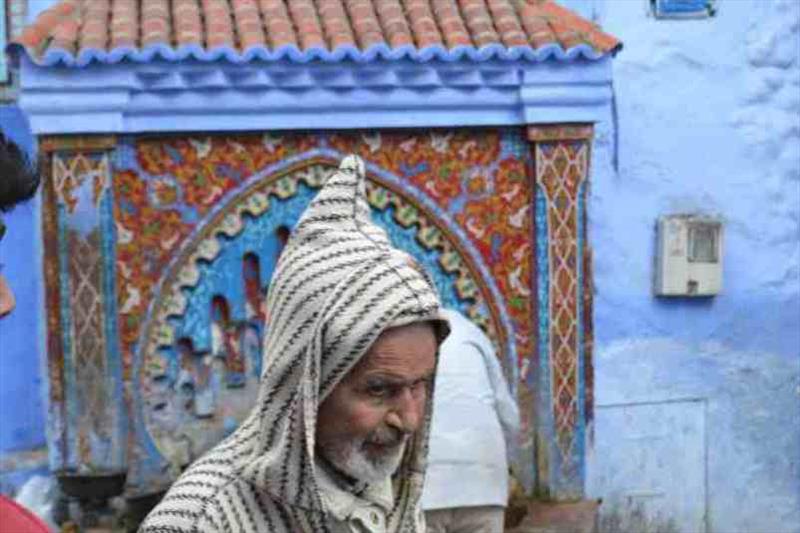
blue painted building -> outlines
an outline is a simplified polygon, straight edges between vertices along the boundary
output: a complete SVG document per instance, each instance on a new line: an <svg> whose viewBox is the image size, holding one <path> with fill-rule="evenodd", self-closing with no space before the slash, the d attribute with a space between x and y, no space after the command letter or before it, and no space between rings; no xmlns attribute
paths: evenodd
<svg viewBox="0 0 800 533"><path fill-rule="evenodd" d="M595 251L596 411L593 454L589 461L587 494L603 498L606 519L627 520L633 530L673 525L679 531L754 532L800 532L800 229L800 4L793 0L657 2L675 11L663 19L648 1L567 0L567 4L624 40L626 49L614 62L614 100L598 129L595 147L589 230ZM656 217L687 213L717 216L724 222L723 289L717 297L698 299L653 297L652 285ZM681 9L691 8L694 16L675 18Z"/></svg>

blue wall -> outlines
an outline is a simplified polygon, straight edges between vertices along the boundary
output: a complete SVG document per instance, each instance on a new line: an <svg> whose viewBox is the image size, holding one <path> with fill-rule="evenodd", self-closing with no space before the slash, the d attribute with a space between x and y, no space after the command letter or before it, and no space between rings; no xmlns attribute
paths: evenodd
<svg viewBox="0 0 800 533"><path fill-rule="evenodd" d="M45 408L43 402L43 322L39 312L42 277L38 273L40 269L40 257L37 198L2 215L7 227L6 235L0 244L0 262L3 266L2 272L16 295L17 307L10 315L0 320L0 409L2 416L0 431L0 492L11 493L33 473L45 470L46 461L45 444ZM26 150L30 156L34 156L34 139L30 132L27 121L17 106L0 106L0 126L5 134Z"/></svg>
<svg viewBox="0 0 800 533"><path fill-rule="evenodd" d="M680 531L756 532L800 531L800 57L800 3L795 0L757 0L717 1L717 16L699 20L657 20L650 16L646 0L563 0L622 40L625 47L614 61L615 106L597 127L589 215L590 238L595 252L596 414L587 488L590 495L604 498L603 516L633 523L633 531L671 525ZM651 286L655 220L660 214L701 213L720 216L725 223L723 294L706 300L671 300L652 297Z"/></svg>

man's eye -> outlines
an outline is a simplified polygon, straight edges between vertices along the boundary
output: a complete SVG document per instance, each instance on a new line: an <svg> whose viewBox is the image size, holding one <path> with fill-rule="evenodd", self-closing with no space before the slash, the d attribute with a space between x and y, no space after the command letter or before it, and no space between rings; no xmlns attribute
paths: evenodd
<svg viewBox="0 0 800 533"><path fill-rule="evenodd" d="M424 377L426 378L421 378L417 380L412 383L412 386L416 388L422 388L426 387L430 385L432 381L432 378L428 377Z"/></svg>
<svg viewBox="0 0 800 533"><path fill-rule="evenodd" d="M429 378L425 378L417 381L412 384L412 389L416 392L425 392L433 381Z"/></svg>
<svg viewBox="0 0 800 533"><path fill-rule="evenodd" d="M390 396L392 387L384 385L371 385L367 387L366 391L370 396L378 398L385 398Z"/></svg>

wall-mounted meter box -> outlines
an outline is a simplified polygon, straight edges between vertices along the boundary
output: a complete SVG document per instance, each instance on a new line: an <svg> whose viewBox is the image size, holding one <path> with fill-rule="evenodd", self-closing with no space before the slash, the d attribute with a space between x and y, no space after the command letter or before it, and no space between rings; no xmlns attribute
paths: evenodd
<svg viewBox="0 0 800 533"><path fill-rule="evenodd" d="M722 260L723 244L722 223L718 218L696 215L671 215L659 217L656 227L657 232L655 258L654 293L658 296L672 296L693 297L712 296L720 293L722 282Z"/></svg>

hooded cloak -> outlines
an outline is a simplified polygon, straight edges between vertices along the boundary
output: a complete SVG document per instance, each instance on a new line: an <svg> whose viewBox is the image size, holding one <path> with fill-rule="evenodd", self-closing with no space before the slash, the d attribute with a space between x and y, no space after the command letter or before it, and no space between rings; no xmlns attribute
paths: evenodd
<svg viewBox="0 0 800 533"><path fill-rule="evenodd" d="M427 275L409 255L392 247L387 235L371 221L365 195L365 169L362 159L348 155L306 209L277 264L267 299L268 332L265 339L263 371L256 406L237 430L186 470L141 526L140 533L285 532L331 532L331 510L323 492L326 483L315 455L315 429L319 405L387 328L423 321L433 322L440 344L449 331L437 293ZM432 389L429 393L424 422L415 433L392 482L393 496L385 530L423 533L419 505L426 460Z"/></svg>

